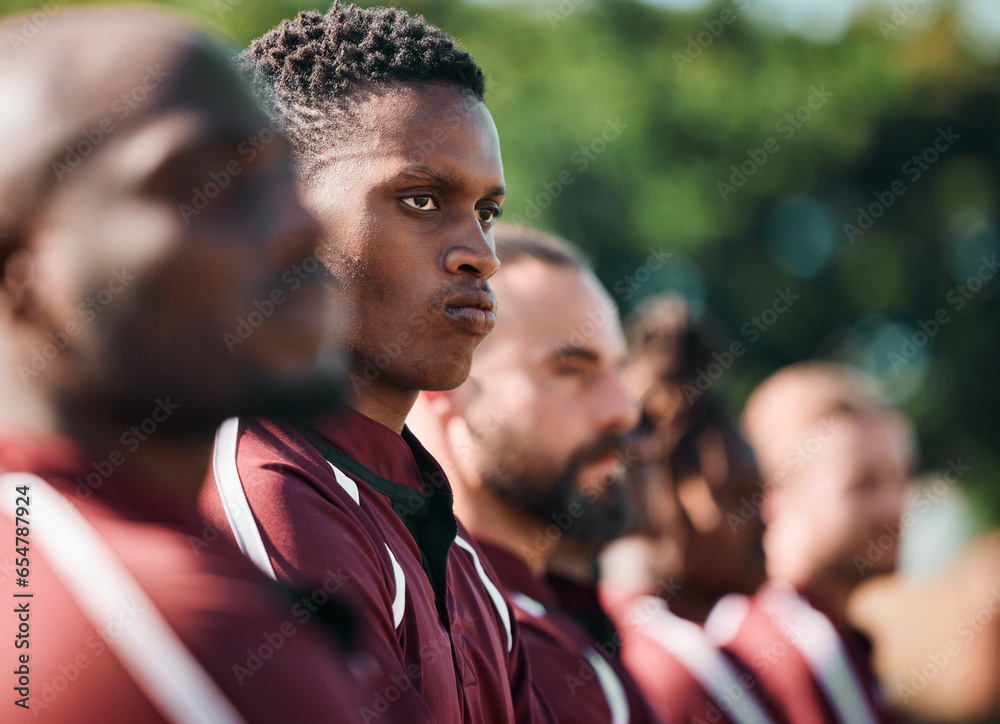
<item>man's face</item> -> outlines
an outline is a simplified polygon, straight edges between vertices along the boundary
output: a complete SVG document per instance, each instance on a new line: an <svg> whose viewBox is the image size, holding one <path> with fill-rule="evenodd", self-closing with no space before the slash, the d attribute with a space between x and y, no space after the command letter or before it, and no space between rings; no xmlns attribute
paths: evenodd
<svg viewBox="0 0 1000 724"><path fill-rule="evenodd" d="M42 245L33 265L51 283L45 313L54 338L68 345L58 363L65 377L53 381L69 395L86 394L128 419L148 414L161 396L178 406L172 422L201 427L214 426L224 416L246 411L265 412L299 404L331 404L336 386L315 361L328 316L326 289L312 255L320 228L298 201L287 143L273 132L219 55L189 48L177 51L186 57L170 69L170 82L148 112L110 134L90 160L63 179L37 233L61 242Z"/></svg>
<svg viewBox="0 0 1000 724"><path fill-rule="evenodd" d="M464 416L473 440L472 463L484 483L509 504L535 515L544 525L556 522L572 539L607 542L622 532L628 517L620 452L624 449L624 436L637 423L638 409L621 384L620 369L625 353L625 343L614 304L591 273L571 268L556 268L533 260L517 261L494 281L501 304L497 329L477 356L464 391L468 400Z"/></svg>
<svg viewBox="0 0 1000 724"><path fill-rule="evenodd" d="M500 266L494 254L491 227L506 194L497 132L486 106L453 87L430 85L397 86L364 100L357 111L357 126L344 148L334 151L330 162L306 189L307 201L325 227L320 256L341 284L352 306L347 334L354 367L355 393L374 381L407 390L442 390L456 388L467 376L474 351L494 325L494 299L487 281Z"/></svg>
<svg viewBox="0 0 1000 724"><path fill-rule="evenodd" d="M911 453L905 429L890 416L862 417L841 415L836 421L842 428L830 434L829 438L775 494L774 517L792 516L785 524L792 523L798 532L796 539L806 541L814 568L831 572L845 582L856 582L861 576L890 572L895 569L898 544L897 533L911 464Z"/></svg>

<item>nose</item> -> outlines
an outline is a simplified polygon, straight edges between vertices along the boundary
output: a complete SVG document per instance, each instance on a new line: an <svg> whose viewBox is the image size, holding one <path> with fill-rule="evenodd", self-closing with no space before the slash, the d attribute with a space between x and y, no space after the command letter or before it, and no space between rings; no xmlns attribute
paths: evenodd
<svg viewBox="0 0 1000 724"><path fill-rule="evenodd" d="M638 403L625 388L620 375L617 369L607 369L604 375L599 404L597 408L600 428L605 433L615 435L623 435L633 430L640 420L640 408Z"/></svg>
<svg viewBox="0 0 1000 724"><path fill-rule="evenodd" d="M453 274L469 274L478 279L488 280L500 269L500 262L495 253L494 244L491 231L484 231L477 218L474 231L463 233L461 239L448 247L444 254L444 267L447 272Z"/></svg>

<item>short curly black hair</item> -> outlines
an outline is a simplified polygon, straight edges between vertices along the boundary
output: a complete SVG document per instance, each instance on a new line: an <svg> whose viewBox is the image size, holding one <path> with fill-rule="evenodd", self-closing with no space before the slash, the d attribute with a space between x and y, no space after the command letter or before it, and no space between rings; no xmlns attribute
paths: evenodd
<svg viewBox="0 0 1000 724"><path fill-rule="evenodd" d="M331 143L346 140L355 126L351 110L369 94L396 84L450 84L483 102L486 82L482 71L469 53L459 48L456 42L439 29L426 23L422 16L414 17L402 10L391 8L362 8L337 1L324 16L316 12L301 12L294 20L286 20L256 40L236 58L237 68L246 74L261 101L293 144L300 178L307 181L320 166Z"/></svg>

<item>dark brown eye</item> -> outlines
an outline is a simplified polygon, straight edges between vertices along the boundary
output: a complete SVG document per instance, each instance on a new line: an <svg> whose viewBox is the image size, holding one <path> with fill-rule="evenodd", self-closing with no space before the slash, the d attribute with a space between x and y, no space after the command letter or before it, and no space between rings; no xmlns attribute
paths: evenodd
<svg viewBox="0 0 1000 724"><path fill-rule="evenodd" d="M477 209L477 216L482 223L490 225L502 215L502 211L499 207L491 206Z"/></svg>
<svg viewBox="0 0 1000 724"><path fill-rule="evenodd" d="M414 208L421 210L433 210L438 208L436 200L432 196L426 195L416 195L418 196L405 197L401 200L406 204Z"/></svg>

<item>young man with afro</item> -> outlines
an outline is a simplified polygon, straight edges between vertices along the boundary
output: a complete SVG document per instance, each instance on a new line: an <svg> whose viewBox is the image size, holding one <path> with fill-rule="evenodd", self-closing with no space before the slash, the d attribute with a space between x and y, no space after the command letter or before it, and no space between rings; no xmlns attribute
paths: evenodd
<svg viewBox="0 0 1000 724"><path fill-rule="evenodd" d="M363 693L362 721L403 713L416 722L526 722L551 720L547 703L535 693L517 625L488 562L453 515L451 489L440 467L403 424L420 390L452 390L467 378L474 350L494 326L495 299L487 281L498 269L491 228L506 194L497 132L484 102L485 78L473 59L438 29L395 9L364 9L337 3L324 15L306 12L259 37L241 56L241 65L293 144L303 199L325 228L316 256L333 276L349 309L345 330L351 409L300 428L278 420L240 418L228 421L218 433L214 471L203 492L203 511L270 575L324 592L336 590L354 599L370 628L369 643L386 676L385 687Z"/></svg>

